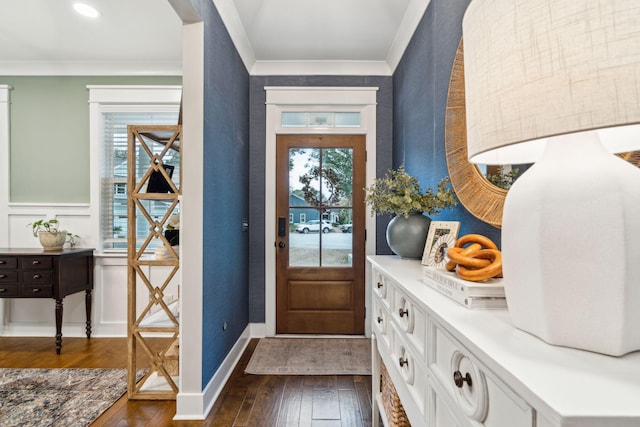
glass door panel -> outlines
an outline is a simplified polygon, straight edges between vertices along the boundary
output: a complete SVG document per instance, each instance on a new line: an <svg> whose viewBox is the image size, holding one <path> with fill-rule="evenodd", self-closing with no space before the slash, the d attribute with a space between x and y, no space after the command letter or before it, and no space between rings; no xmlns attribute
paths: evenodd
<svg viewBox="0 0 640 427"><path fill-rule="evenodd" d="M289 266L335 267L352 265L351 255L353 250L353 242L350 227L352 216L353 170L353 148L289 148L289 216L290 220L289 233Z"/></svg>

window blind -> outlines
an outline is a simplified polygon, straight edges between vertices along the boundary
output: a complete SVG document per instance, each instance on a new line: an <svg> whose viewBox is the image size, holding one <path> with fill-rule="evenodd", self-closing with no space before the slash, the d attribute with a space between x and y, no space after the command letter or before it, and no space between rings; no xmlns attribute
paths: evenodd
<svg viewBox="0 0 640 427"><path fill-rule="evenodd" d="M103 112L101 115L103 139L103 158L101 170L101 219L104 250L127 250L127 193L128 125L147 125L160 124L175 125L178 121L178 112L122 112ZM171 150L163 159L163 163L175 166L173 174L174 180L177 186L180 173L179 153ZM149 156L137 154L136 159L135 169L139 179L149 167ZM145 207L152 216L162 216L167 208L161 201L149 201ZM148 233L148 224L144 218L138 218L139 224L136 224L138 248ZM163 146L159 145L153 149L159 154Z"/></svg>

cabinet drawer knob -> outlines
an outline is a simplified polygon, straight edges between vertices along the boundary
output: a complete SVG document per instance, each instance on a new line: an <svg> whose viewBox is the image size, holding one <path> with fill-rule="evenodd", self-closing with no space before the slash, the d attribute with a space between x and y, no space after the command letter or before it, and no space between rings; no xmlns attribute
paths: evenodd
<svg viewBox="0 0 640 427"><path fill-rule="evenodd" d="M39 260L33 260L32 263L33 265L37 265L41 263L40 262Z"/></svg>
<svg viewBox="0 0 640 427"><path fill-rule="evenodd" d="M0 278L5 278L8 277L4 274L0 274Z"/></svg>
<svg viewBox="0 0 640 427"><path fill-rule="evenodd" d="M404 317L406 314L408 317L408 309L404 309L400 308L399 311L399 315L400 317Z"/></svg>
<svg viewBox="0 0 640 427"><path fill-rule="evenodd" d="M8 292L7 291L7 289L5 288L0 288L0 293Z"/></svg>
<svg viewBox="0 0 640 427"><path fill-rule="evenodd" d="M406 358L400 357L399 359L399 363L400 367L404 367L404 366L409 364L408 359Z"/></svg>
<svg viewBox="0 0 640 427"><path fill-rule="evenodd" d="M40 289L39 288L35 288L31 291L34 293L36 293L40 292Z"/></svg>
<svg viewBox="0 0 640 427"><path fill-rule="evenodd" d="M33 277L33 279L40 279L42 276L39 274L34 274Z"/></svg>
<svg viewBox="0 0 640 427"><path fill-rule="evenodd" d="M0 260L0 265L6 264L6 261L2 260Z"/></svg>
<svg viewBox="0 0 640 427"><path fill-rule="evenodd" d="M379 316L377 318L377 323L382 323L383 321L383 317Z"/></svg>
<svg viewBox="0 0 640 427"><path fill-rule="evenodd" d="M454 384L455 382L456 387L461 388L463 387L465 382L467 382L468 386L471 387L472 385L472 379L470 374L468 372L464 377L460 371L455 371L453 374Z"/></svg>
<svg viewBox="0 0 640 427"><path fill-rule="evenodd" d="M379 282L377 282L377 288L380 289L383 287L383 283Z"/></svg>

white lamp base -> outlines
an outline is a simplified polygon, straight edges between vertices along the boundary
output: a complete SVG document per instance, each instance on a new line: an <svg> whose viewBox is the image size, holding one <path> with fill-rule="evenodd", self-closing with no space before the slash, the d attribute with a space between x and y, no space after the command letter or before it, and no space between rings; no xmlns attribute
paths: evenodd
<svg viewBox="0 0 640 427"><path fill-rule="evenodd" d="M510 315L516 327L535 335L552 344L587 350L617 356L640 349L640 170L602 148L595 131L550 138L542 158L516 181L508 193L504 207L502 237L504 284Z"/></svg>

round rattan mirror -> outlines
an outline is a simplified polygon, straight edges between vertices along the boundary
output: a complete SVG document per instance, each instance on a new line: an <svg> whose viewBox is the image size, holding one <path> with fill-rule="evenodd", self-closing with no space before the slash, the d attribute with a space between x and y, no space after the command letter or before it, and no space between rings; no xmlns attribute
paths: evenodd
<svg viewBox="0 0 640 427"><path fill-rule="evenodd" d="M476 166L468 161L467 151L464 71L463 44L461 39L455 56L450 79L446 111L445 142L447 165L452 185L461 203L471 214L483 221L497 228L501 228L503 206L507 191L494 185L488 181Z"/></svg>

